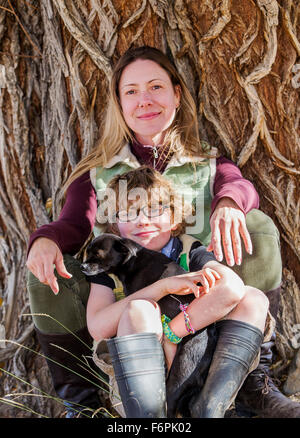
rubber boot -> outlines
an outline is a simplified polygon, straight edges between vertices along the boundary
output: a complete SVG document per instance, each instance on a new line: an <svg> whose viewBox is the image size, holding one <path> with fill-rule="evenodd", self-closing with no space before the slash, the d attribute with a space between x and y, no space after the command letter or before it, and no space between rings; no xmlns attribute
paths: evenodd
<svg viewBox="0 0 300 438"><path fill-rule="evenodd" d="M126 416L126 418L166 418L166 399L165 376L165 363L163 349L155 333L141 333L118 337L107 340L108 349L110 353L120 395Z"/></svg>
<svg viewBox="0 0 300 438"><path fill-rule="evenodd" d="M84 417L93 415L92 411L100 407L100 401L98 395L99 387L106 387L101 381L108 377L103 374L101 375L99 370L89 358L92 354L89 346L91 343L91 338L86 328L85 328L74 334L84 342L80 342L73 334L46 334L36 329L37 337L43 353L46 357L52 380L54 389L57 395L64 400L67 411L66 418L71 418L79 416ZM84 365L87 361L99 378L94 376L88 369L88 365ZM86 411L85 408L91 408Z"/></svg>
<svg viewBox="0 0 300 438"><path fill-rule="evenodd" d="M217 343L207 378L201 393L197 396L191 399L189 404L192 417L205 418L223 418L227 409L231 404L248 373L250 368L259 352L263 337L262 332L257 328L241 321L226 319L216 323L218 338Z"/></svg>

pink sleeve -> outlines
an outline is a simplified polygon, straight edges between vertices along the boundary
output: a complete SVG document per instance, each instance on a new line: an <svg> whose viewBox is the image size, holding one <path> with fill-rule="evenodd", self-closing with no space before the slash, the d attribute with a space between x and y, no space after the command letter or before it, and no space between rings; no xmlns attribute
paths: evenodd
<svg viewBox="0 0 300 438"><path fill-rule="evenodd" d="M38 229L30 236L27 254L28 254L34 240L40 237L46 237L54 241L59 247L63 254L68 253L72 255L76 254L90 234L93 228L95 221L97 209L97 200L95 191L90 180L89 172L87 172L72 182L67 191L66 200L58 219L55 221L44 225Z"/></svg>
<svg viewBox="0 0 300 438"><path fill-rule="evenodd" d="M228 197L234 200L242 211L246 214L254 208L259 208L259 196L252 183L243 177L239 168L230 160L223 157L217 158L216 174L213 188L214 192L214 196L211 207L212 214L215 209L217 204L221 198Z"/></svg>

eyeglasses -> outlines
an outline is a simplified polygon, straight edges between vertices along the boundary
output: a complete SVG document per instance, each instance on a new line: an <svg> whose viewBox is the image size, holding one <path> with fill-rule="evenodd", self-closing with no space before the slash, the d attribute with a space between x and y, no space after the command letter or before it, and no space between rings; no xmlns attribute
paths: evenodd
<svg viewBox="0 0 300 438"><path fill-rule="evenodd" d="M130 207L128 210L122 210L117 212L116 215L120 222L127 222L135 220L139 215L141 210L145 216L150 219L161 216L164 212L166 208L169 208L169 205L155 205L153 206L145 206L141 208Z"/></svg>

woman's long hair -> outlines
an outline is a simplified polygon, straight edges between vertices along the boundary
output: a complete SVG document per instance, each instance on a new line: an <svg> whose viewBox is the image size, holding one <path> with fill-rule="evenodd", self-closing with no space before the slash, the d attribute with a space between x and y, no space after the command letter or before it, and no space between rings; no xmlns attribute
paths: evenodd
<svg viewBox="0 0 300 438"><path fill-rule="evenodd" d="M125 144L134 140L134 133L128 128L123 117L119 95L119 83L124 68L133 62L140 59L153 61L160 65L168 74L174 87L180 85L180 104L176 112L174 119L165 136L163 145L169 152L194 156L207 156L203 150L200 142L196 106L194 100L186 85L173 64L164 53L154 47L145 46L136 48L130 49L124 53L114 67L109 90L109 99L105 116L103 122L103 133L93 149L86 157L81 160L71 174L63 189L64 193L71 183L82 174L94 167L103 166L114 156L119 153L122 148Z"/></svg>

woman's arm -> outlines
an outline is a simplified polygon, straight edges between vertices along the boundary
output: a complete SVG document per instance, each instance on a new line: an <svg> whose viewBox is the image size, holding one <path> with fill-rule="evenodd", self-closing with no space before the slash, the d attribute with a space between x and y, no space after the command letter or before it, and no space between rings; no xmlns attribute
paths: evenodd
<svg viewBox="0 0 300 438"><path fill-rule="evenodd" d="M35 231L30 237L28 247L28 255L34 242L38 238L43 237L52 240L63 254L67 253L72 255L78 252L92 231L95 221L97 210L97 201L96 194L90 180L89 172L86 172L74 181L69 187L67 191L65 203L57 220L42 226Z"/></svg>
<svg viewBox="0 0 300 438"><path fill-rule="evenodd" d="M259 207L259 197L252 183L243 177L238 167L232 162L224 157L217 159L217 170L214 185L214 198L211 206L212 212L210 222L212 234L210 243L207 249L213 251L218 261L222 261L223 257L222 247L223 247L226 261L229 266L233 266L236 262L239 266L242 262L242 248L241 237L247 251L250 255L252 252L252 245L250 236L247 229L245 216L251 209Z"/></svg>
<svg viewBox="0 0 300 438"><path fill-rule="evenodd" d="M59 291L57 279L54 274L53 266L55 266L59 275L69 279L71 275L67 271L64 265L63 258L63 254L68 253L72 255L79 251L91 232L95 221L97 209L97 202L96 195L89 177L89 172L87 172L75 180L68 189L65 204L57 221L52 222L41 227L31 235L28 247L27 267L39 280L41 283L48 284L56 295Z"/></svg>
<svg viewBox="0 0 300 438"><path fill-rule="evenodd" d="M217 158L216 174L213 187L214 195L211 207L212 214L217 206L217 205L222 198L230 198L245 215L254 208L259 208L259 196L252 183L248 180L244 178L239 168L230 160L224 157Z"/></svg>

